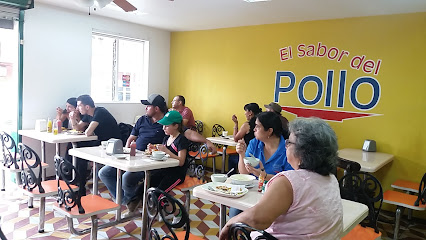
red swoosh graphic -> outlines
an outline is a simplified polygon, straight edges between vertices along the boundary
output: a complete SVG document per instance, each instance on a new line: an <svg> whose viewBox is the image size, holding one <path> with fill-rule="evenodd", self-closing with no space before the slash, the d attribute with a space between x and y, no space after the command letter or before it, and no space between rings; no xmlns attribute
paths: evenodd
<svg viewBox="0 0 426 240"><path fill-rule="evenodd" d="M319 109L305 108L295 107L283 106L281 107L284 111L297 115L297 117L317 117L325 120L334 121L339 121L341 122L346 119L359 118L365 117L380 116L381 114L366 113L352 112L343 111L327 110Z"/></svg>

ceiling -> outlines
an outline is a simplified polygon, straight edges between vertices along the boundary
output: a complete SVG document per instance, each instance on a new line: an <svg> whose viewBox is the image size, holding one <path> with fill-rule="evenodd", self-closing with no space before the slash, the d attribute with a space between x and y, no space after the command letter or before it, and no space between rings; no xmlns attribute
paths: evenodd
<svg viewBox="0 0 426 240"><path fill-rule="evenodd" d="M267 2L249 3L241 0L127 0L139 9L134 13L126 13L112 4L102 9L91 9L91 14L99 15L171 31L187 31L211 29L278 23L355 17L420 12L426 12L426 0L272 0ZM88 13L89 9L78 5L75 0L35 0L35 8L38 3L42 3Z"/></svg>

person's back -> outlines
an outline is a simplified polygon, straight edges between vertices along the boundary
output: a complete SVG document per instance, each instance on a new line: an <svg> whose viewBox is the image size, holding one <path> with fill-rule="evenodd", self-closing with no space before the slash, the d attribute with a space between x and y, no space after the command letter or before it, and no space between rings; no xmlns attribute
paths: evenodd
<svg viewBox="0 0 426 240"><path fill-rule="evenodd" d="M100 141L105 141L111 139L109 138L113 138L120 139L121 137L120 130L117 123L116 119L113 117L109 111L102 107L96 107L94 113L93 118L92 116L91 121L95 121L99 123L94 132L98 137L99 142Z"/></svg>
<svg viewBox="0 0 426 240"><path fill-rule="evenodd" d="M283 175L287 177L293 188L293 201L287 213L279 216L266 231L270 233L275 237L279 239L316 239L320 240L325 239L339 239L343 228L342 223L343 213L343 209L337 180L334 175L325 176L303 169L287 171L278 174L267 184L269 185L277 177Z"/></svg>

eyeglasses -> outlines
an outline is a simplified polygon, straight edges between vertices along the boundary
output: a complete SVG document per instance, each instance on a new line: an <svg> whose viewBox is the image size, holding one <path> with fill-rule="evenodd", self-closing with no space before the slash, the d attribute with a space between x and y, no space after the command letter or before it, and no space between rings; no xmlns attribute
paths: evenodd
<svg viewBox="0 0 426 240"><path fill-rule="evenodd" d="M290 144L294 144L296 143L292 142L288 139L286 139L285 142L285 147L288 148Z"/></svg>

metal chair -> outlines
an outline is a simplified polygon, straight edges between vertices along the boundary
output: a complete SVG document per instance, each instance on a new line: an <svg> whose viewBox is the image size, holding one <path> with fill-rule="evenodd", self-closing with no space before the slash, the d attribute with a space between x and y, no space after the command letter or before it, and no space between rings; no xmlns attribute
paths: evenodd
<svg viewBox="0 0 426 240"><path fill-rule="evenodd" d="M61 157L55 157L56 175L56 185L58 190L57 203L54 204L53 209L66 217L69 228L72 234L81 235L91 232L91 239L96 240L98 228L110 227L108 226L98 226L98 219L97 215L100 214L105 213L119 209L121 206L113 202L100 196L90 194L85 196L81 196L81 192L74 188L69 182L77 182L80 189L81 185L80 176L73 165ZM80 230L76 230L73 226L73 218L86 218L91 217L91 228ZM74 176L74 179L68 179L68 176ZM63 181L59 179L65 179Z"/></svg>
<svg viewBox="0 0 426 240"><path fill-rule="evenodd" d="M204 127L203 124L204 123L200 120L196 120L195 123L195 128L196 132L197 132L202 135Z"/></svg>
<svg viewBox="0 0 426 240"><path fill-rule="evenodd" d="M14 140L8 133L4 132L0 132L1 141L2 147L2 152L3 154L0 165L1 177L0 191L5 191L5 177L6 171L8 171L12 173L15 173L15 178L18 184L20 183L20 175L21 169L17 162L17 154L18 150L16 144Z"/></svg>
<svg viewBox="0 0 426 240"><path fill-rule="evenodd" d="M56 196L58 193L58 188L56 184L56 180L52 180L42 181L42 170L43 166L39 157L35 151L29 147L24 144L20 143L18 146L20 150L21 160L21 169L25 169L21 173L21 182L22 180L21 190L24 194L31 198L40 198L38 232L40 233L44 232L45 214L45 203L46 197L52 196ZM62 180L60 184L65 184ZM72 185L73 188L77 188L76 186Z"/></svg>
<svg viewBox="0 0 426 240"><path fill-rule="evenodd" d="M389 204L396 205L395 218L394 240L398 239L398 235L399 231L401 215L402 215L405 208L411 210L426 211L426 172L422 178L419 185L418 192L418 196L407 193L400 192L392 190L389 190L384 193L384 202Z"/></svg>
<svg viewBox="0 0 426 240"><path fill-rule="evenodd" d="M250 240L252 239L250 235L251 231L255 231L261 234L255 238L255 240L263 239L270 240L277 240L277 239L267 232L263 230L259 230L252 227L244 223L242 223L238 222L231 225L230 228L229 232L228 237L229 240Z"/></svg>
<svg viewBox="0 0 426 240"><path fill-rule="evenodd" d="M204 238L193 235L190 232L190 224L189 217L188 213L183 205L176 199L164 191L157 188L151 188L147 190L147 204L148 226L148 230L150 228L149 239L155 240L166 239L175 240L182 239L186 240L191 239L196 240ZM157 231L152 226L158 215L160 215L164 222L169 232L165 233L165 236L161 237ZM170 222L167 216L174 216L178 214L179 212L182 217L178 222ZM185 231L175 232L173 229L184 227Z"/></svg>
<svg viewBox="0 0 426 240"><path fill-rule="evenodd" d="M381 234L377 226L377 222L380 210L381 210L383 199L383 191L380 182L371 174L364 172L353 172L347 174L339 180L340 193L342 198L345 199L358 202L364 204L368 207L369 211L367 218L341 239L347 240L352 239L381 239Z"/></svg>
<svg viewBox="0 0 426 240"><path fill-rule="evenodd" d="M219 154L224 154L228 155L237 154L236 150L234 149L227 149L227 146L226 146L219 144L213 144L216 146L218 155ZM222 136L222 132L225 131L226 131L224 127L219 124L214 124L212 128L212 136L214 137L218 137ZM215 172L215 158L213 158L214 174ZM223 156L223 162L224 160L226 156ZM221 170L224 171L224 169Z"/></svg>

